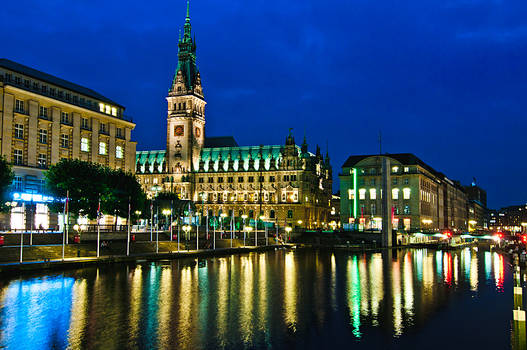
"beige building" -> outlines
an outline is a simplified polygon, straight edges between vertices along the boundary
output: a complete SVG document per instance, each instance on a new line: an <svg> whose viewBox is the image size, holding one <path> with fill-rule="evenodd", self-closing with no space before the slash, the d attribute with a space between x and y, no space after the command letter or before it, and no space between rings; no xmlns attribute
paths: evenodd
<svg viewBox="0 0 527 350"><path fill-rule="evenodd" d="M136 142L131 140L131 132L136 125L124 115L124 107L94 91L28 67L6 59L0 59L0 113L1 119L0 152L13 166L15 177L13 188L13 201L18 203L9 216L4 217L3 224L5 228L21 229L26 228L53 227L58 224L57 216L48 214L46 203L49 199L46 195L43 187L45 170L63 158L71 158L94 162L113 168L119 168L131 171L135 171L135 160Z"/></svg>
<svg viewBox="0 0 527 350"><path fill-rule="evenodd" d="M376 155L352 156L344 163L340 177L341 185L341 218L344 228L364 230L380 230L382 225L381 198L382 179L381 164L383 157L388 157L391 165L389 179L391 187L392 221L394 229L410 231L435 231L447 229L458 231L466 231L468 227L467 196L463 187L456 181L452 181L443 174L436 171L418 158L412 154L388 154L383 156Z"/></svg>
<svg viewBox="0 0 527 350"><path fill-rule="evenodd" d="M263 217L265 221L282 226L286 225L312 228L327 227L329 223L332 177L329 156L323 157L318 146L315 154L308 152L306 140L301 146L296 145L291 132L283 145L238 146L232 137L207 138L205 131L205 101L200 74L196 65L196 46L191 34L190 18L187 13L183 36L179 42L178 65L167 98L167 145L165 150L137 152L136 173L147 194L151 197L161 191L176 192L181 199L194 201L200 215L217 217L223 214L234 218L238 224L245 215L249 221Z"/></svg>

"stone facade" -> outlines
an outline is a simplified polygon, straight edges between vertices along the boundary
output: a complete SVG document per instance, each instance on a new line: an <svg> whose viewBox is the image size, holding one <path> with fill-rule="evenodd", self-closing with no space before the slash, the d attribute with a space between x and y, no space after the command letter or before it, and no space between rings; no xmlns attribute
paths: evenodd
<svg viewBox="0 0 527 350"><path fill-rule="evenodd" d="M382 156L371 155L365 156L352 156L344 163L340 177L341 187L341 220L345 228L380 229L382 220L381 205L381 188L382 184L381 163L383 157L390 157L391 168L389 179L391 186L391 196L393 211L393 227L402 230L412 231L423 230L438 230L449 229L457 231L466 231L468 227L468 218L467 211L468 199L463 187L456 181L450 180L443 174L436 171L412 154L389 154Z"/></svg>
<svg viewBox="0 0 527 350"><path fill-rule="evenodd" d="M150 197L161 191L176 192L181 199L194 201L200 215L217 216L224 214L238 218L247 215L249 220L263 217L265 221L284 225L314 228L328 227L332 186L332 174L328 155L323 157L318 146L315 154L308 152L306 140L301 146L296 145L291 132L283 145L239 146L235 143L207 145L209 138L205 137L205 101L199 72L196 63L196 46L191 34L190 18L187 11L183 37L179 41L178 65L167 98L167 150L137 152L136 163L136 173L142 186Z"/></svg>
<svg viewBox="0 0 527 350"><path fill-rule="evenodd" d="M43 193L44 172L51 165L64 158L90 161L114 168L119 168L135 172L135 162L136 142L131 140L131 132L136 125L123 115L124 107L91 90L8 60L0 59L0 98L2 129L0 144L0 152L13 166L15 177L13 192L32 196L32 202L38 201ZM57 224L56 215L48 215L45 203L33 204L40 219L31 221L46 228ZM22 221L26 227L30 221L27 217ZM8 227L12 225L4 220L3 225Z"/></svg>

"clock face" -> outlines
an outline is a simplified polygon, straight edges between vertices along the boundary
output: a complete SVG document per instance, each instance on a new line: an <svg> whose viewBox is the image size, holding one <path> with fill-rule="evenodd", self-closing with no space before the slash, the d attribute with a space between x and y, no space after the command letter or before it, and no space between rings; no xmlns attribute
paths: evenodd
<svg viewBox="0 0 527 350"><path fill-rule="evenodd" d="M195 128L195 133L196 137L200 137L201 135L201 129L198 127Z"/></svg>
<svg viewBox="0 0 527 350"><path fill-rule="evenodd" d="M183 136L184 134L184 127L181 125L179 125L175 127L174 131L174 135L177 136Z"/></svg>

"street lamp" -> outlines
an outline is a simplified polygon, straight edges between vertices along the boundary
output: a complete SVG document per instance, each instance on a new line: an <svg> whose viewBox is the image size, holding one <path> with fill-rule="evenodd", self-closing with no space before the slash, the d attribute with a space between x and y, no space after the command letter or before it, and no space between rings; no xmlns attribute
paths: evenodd
<svg viewBox="0 0 527 350"><path fill-rule="evenodd" d="M241 216L243 220L244 234L244 248L246 245L246 233L245 220L246 220L248 216L244 214Z"/></svg>
<svg viewBox="0 0 527 350"><path fill-rule="evenodd" d="M244 247L245 245L245 237L246 237L245 233L247 233L248 236L249 234L253 229L251 226L244 226Z"/></svg>
<svg viewBox="0 0 527 350"><path fill-rule="evenodd" d="M286 240L287 240L287 236L288 238L290 234L292 230L293 229L289 226L288 225L285 229L285 230L287 234Z"/></svg>
<svg viewBox="0 0 527 350"><path fill-rule="evenodd" d="M186 235L187 236L188 236L191 229L191 226L189 225L184 225L182 228Z"/></svg>
<svg viewBox="0 0 527 350"><path fill-rule="evenodd" d="M264 215L260 215L259 219L262 221L263 221L264 225L264 229L265 235L266 245L268 245L268 241L267 226L266 227L265 222L264 220L266 219Z"/></svg>
<svg viewBox="0 0 527 350"><path fill-rule="evenodd" d="M223 222L225 217L227 217L227 214L226 214L222 212L220 215L220 233L222 241L224 237L223 226Z"/></svg>

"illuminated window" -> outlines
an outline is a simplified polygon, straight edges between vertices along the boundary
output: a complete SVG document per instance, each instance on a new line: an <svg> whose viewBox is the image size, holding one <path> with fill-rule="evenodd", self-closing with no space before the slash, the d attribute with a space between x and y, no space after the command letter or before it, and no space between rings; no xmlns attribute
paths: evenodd
<svg viewBox="0 0 527 350"><path fill-rule="evenodd" d="M15 149L14 151L14 155L13 160L15 165L19 165L23 164L23 151L18 149Z"/></svg>
<svg viewBox="0 0 527 350"><path fill-rule="evenodd" d="M112 107L111 110L112 117L113 116L117 116L117 109L116 107Z"/></svg>
<svg viewBox="0 0 527 350"><path fill-rule="evenodd" d="M48 114L48 108L46 107L40 106L39 112L40 112L39 116L45 118L47 118Z"/></svg>
<svg viewBox="0 0 527 350"><path fill-rule="evenodd" d="M62 148L69 148L69 135L67 134L61 134L61 143L60 143Z"/></svg>
<svg viewBox="0 0 527 350"><path fill-rule="evenodd" d="M25 216L24 209L21 205L12 209L11 214L10 222L11 224L11 229L24 229L25 227Z"/></svg>
<svg viewBox="0 0 527 350"><path fill-rule="evenodd" d="M116 146L116 158L121 159L123 158L123 150L122 146Z"/></svg>
<svg viewBox="0 0 527 350"><path fill-rule="evenodd" d="M39 134L38 132L39 138L39 143L46 144L47 142L47 130L43 129L39 129Z"/></svg>
<svg viewBox="0 0 527 350"><path fill-rule="evenodd" d="M39 169L40 168L46 168L47 164L47 155L45 154L39 154L37 161Z"/></svg>
<svg viewBox="0 0 527 350"><path fill-rule="evenodd" d="M375 200L376 198L376 189L372 188L369 192L370 192L370 199Z"/></svg>
<svg viewBox="0 0 527 350"><path fill-rule="evenodd" d="M89 129L89 122L88 118L82 118L81 121L81 128L85 129Z"/></svg>
<svg viewBox="0 0 527 350"><path fill-rule="evenodd" d="M103 103L99 103L99 108L100 112L104 112L105 108L104 110L104 104Z"/></svg>
<svg viewBox="0 0 527 350"><path fill-rule="evenodd" d="M20 100L17 99L15 102L15 111L20 113L24 113L24 101Z"/></svg>
<svg viewBox="0 0 527 350"><path fill-rule="evenodd" d="M411 219L407 218L403 219L404 226L404 230L408 231L409 229L410 231L410 227Z"/></svg>
<svg viewBox="0 0 527 350"><path fill-rule="evenodd" d="M366 189L359 189L359 198L360 200L364 200L365 198Z"/></svg>
<svg viewBox="0 0 527 350"><path fill-rule="evenodd" d="M354 190L350 189L348 191L348 197L350 200L354 200L355 198L355 194Z"/></svg>
<svg viewBox="0 0 527 350"><path fill-rule="evenodd" d="M105 105L105 113L107 114L111 114L111 106L107 105Z"/></svg>
<svg viewBox="0 0 527 350"><path fill-rule="evenodd" d="M407 173L409 172L409 167L404 167L404 172Z"/></svg>
<svg viewBox="0 0 527 350"><path fill-rule="evenodd" d="M392 199L398 199L399 197L399 189L395 188L393 189L392 190Z"/></svg>
<svg viewBox="0 0 527 350"><path fill-rule="evenodd" d="M410 188L404 188L403 191L403 198L407 200L408 199L410 199L410 195L411 191Z"/></svg>
<svg viewBox="0 0 527 350"><path fill-rule="evenodd" d="M395 166L393 168L392 166L392 171L393 173L397 173L399 171L399 167Z"/></svg>
<svg viewBox="0 0 527 350"><path fill-rule="evenodd" d="M61 114L61 123L65 124L69 124L69 113L63 112Z"/></svg>
<svg viewBox="0 0 527 350"><path fill-rule="evenodd" d="M35 227L33 228L40 229L38 228L48 229L49 227L49 222L48 209L47 205L46 205L42 203L37 203L36 206L35 211L36 209L35 216Z"/></svg>
<svg viewBox="0 0 527 350"><path fill-rule="evenodd" d="M89 152L89 139L84 137L82 138L81 139L81 151L85 152Z"/></svg>
<svg viewBox="0 0 527 350"><path fill-rule="evenodd" d="M105 142L99 142L99 154L101 155L105 155L107 154L107 150L106 146L107 146Z"/></svg>
<svg viewBox="0 0 527 350"><path fill-rule="evenodd" d="M15 176L14 178L13 185L15 190L18 191L22 191L23 183L23 178L20 176Z"/></svg>
<svg viewBox="0 0 527 350"><path fill-rule="evenodd" d="M23 124L15 124L15 138L22 139L24 138L24 128Z"/></svg>

